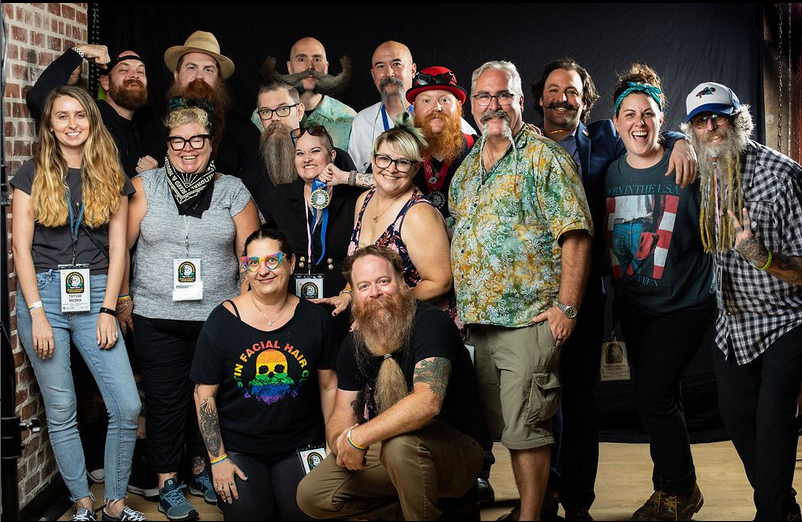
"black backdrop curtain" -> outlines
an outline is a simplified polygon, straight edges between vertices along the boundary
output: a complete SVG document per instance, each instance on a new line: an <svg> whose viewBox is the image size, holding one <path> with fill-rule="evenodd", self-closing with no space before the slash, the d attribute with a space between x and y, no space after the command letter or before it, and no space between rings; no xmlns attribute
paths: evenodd
<svg viewBox="0 0 802 522"><path fill-rule="evenodd" d="M572 56L593 76L601 97L591 115L591 120L611 117L616 74L625 72L633 61L649 64L660 74L669 101L665 128L677 129L684 116L686 94L700 82L712 80L731 86L743 102L751 105L757 122L762 122L762 4L517 4L499 3L467 4L339 4L285 3L281 4L105 3L101 6L101 41L114 50L133 49L140 53L147 65L151 100L160 106L173 75L164 66L163 55L168 46L181 45L194 30L213 31L224 53L236 63L236 72L228 82L234 107L248 116L254 108L259 81L259 67L267 55L276 57L279 71L283 73L291 45L301 37L314 36L325 45L332 74L340 73L339 56L351 56L355 72L352 86L338 98L358 111L379 99L369 73L371 56L377 45L389 39L407 44L419 69L436 64L452 68L461 85L469 89L471 72L485 61L503 59L515 62L522 77L525 96L525 121L539 122L529 87L538 80L544 64L560 56ZM726 436L721 429L709 352L702 349L687 371L683 384L688 424L695 441L719 440ZM632 404L630 383L613 382L600 384L598 398L603 440L642 441L646 438ZM468 110L464 117L473 124Z"/></svg>

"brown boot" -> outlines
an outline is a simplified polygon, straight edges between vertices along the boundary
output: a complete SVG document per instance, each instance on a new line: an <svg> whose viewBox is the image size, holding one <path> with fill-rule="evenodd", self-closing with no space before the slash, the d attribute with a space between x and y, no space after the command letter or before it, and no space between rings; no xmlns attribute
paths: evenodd
<svg viewBox="0 0 802 522"><path fill-rule="evenodd" d="M633 514L633 520L681 521L688 521L703 507L703 497L698 487L695 483L692 489L684 493L672 495L668 495L661 491L656 491L643 507Z"/></svg>
<svg viewBox="0 0 802 522"><path fill-rule="evenodd" d="M651 521L656 520L661 506L662 500L664 493L660 490L655 490L653 493L643 506L634 512L631 521Z"/></svg>

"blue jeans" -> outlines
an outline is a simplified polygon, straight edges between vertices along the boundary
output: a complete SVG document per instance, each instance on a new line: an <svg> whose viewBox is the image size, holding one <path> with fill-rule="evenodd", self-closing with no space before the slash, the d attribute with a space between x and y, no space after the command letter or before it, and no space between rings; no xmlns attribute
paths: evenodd
<svg viewBox="0 0 802 522"><path fill-rule="evenodd" d="M71 339L88 366L101 392L109 417L105 451L105 498L111 500L125 497L130 473L141 405L125 346L121 334L113 349L99 350L97 343L96 326L106 287L107 276L103 274L90 276L91 312L61 313L59 271L51 270L36 275L40 297L54 336L55 346L53 357L43 360L33 350L31 317L23 295L18 296L16 311L19 337L34 370L44 401L50 440L60 473L68 488L73 501L90 495L82 444L77 426L77 402L70 364L70 343Z"/></svg>

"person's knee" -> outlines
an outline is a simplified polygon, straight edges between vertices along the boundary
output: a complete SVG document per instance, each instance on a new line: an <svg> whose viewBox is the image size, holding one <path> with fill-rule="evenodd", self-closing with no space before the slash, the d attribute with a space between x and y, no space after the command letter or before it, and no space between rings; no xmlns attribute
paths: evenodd
<svg viewBox="0 0 802 522"><path fill-rule="evenodd" d="M63 394L58 394L57 396L49 398L47 402L47 420L51 431L56 431L65 430L77 425L77 414L76 397Z"/></svg>
<svg viewBox="0 0 802 522"><path fill-rule="evenodd" d="M383 441L380 456L380 462L388 471L392 476L394 470L398 470L407 465L414 456L416 462L420 452L420 440L416 437L406 434L402 434Z"/></svg>
<svg viewBox="0 0 802 522"><path fill-rule="evenodd" d="M333 505L330 498L321 491L321 484L314 478L312 472L303 478L298 485L296 492L296 500L299 507L304 513L313 518L318 519L330 518L333 511Z"/></svg>
<svg viewBox="0 0 802 522"><path fill-rule="evenodd" d="M110 421L113 422L119 418L120 425L124 428L137 430L141 411L141 402L138 395L132 395L128 396L123 394L115 398L111 405L107 405Z"/></svg>

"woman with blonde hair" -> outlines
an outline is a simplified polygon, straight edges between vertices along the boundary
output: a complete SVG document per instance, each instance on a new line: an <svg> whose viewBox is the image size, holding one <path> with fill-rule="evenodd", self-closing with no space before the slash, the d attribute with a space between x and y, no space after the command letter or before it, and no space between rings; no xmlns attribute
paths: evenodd
<svg viewBox="0 0 802 522"><path fill-rule="evenodd" d="M33 159L24 164L13 178L13 249L21 297L17 301L18 334L35 373L44 399L49 433L57 465L77 508L72 520L95 520L94 507L88 486L86 464L77 425L75 387L70 369L70 339L86 362L102 394L109 416L104 460L106 505L102 520L144 520L142 514L125 506L125 494L130 473L141 404L124 344L114 316L126 261L125 231L129 196L135 191L119 165L117 149L102 121L95 102L79 87L62 86L53 91L44 105Z"/></svg>

